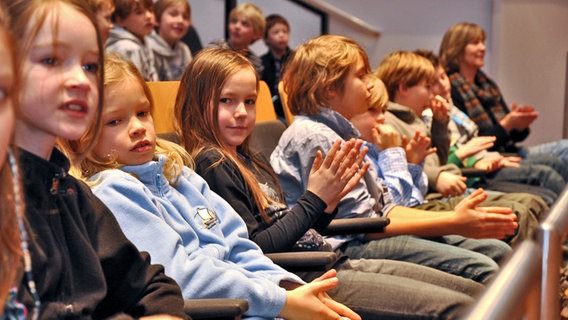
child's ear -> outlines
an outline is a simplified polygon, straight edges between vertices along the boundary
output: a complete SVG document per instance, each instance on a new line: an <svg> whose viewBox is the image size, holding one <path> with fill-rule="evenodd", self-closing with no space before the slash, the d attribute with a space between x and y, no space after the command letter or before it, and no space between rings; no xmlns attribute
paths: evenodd
<svg viewBox="0 0 568 320"><path fill-rule="evenodd" d="M406 97L408 93L408 86L402 83L398 85L395 95L403 97Z"/></svg>
<svg viewBox="0 0 568 320"><path fill-rule="evenodd" d="M120 27L124 27L124 20L121 18L117 16L116 16L114 24L120 26Z"/></svg>
<svg viewBox="0 0 568 320"><path fill-rule="evenodd" d="M333 100L337 95L337 91L334 89L330 87L326 87L324 92L324 96L327 101Z"/></svg>
<svg viewBox="0 0 568 320"><path fill-rule="evenodd" d="M258 32L254 34L252 43L253 43L262 38L263 36L263 34L259 32Z"/></svg>

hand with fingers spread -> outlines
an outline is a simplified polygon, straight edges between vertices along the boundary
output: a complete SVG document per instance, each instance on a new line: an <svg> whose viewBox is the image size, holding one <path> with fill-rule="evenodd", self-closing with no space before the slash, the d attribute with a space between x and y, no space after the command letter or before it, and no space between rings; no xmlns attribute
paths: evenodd
<svg viewBox="0 0 568 320"><path fill-rule="evenodd" d="M481 151L486 150L492 147L496 140L496 136L478 136L473 138L463 145L456 150L455 154L459 159L463 161L463 160L476 154Z"/></svg>
<svg viewBox="0 0 568 320"><path fill-rule="evenodd" d="M442 171L438 176L436 183L436 191L442 194L443 197L457 196L461 195L465 191L467 187L465 181L466 183L467 178L459 175L454 174L450 172Z"/></svg>
<svg viewBox="0 0 568 320"><path fill-rule="evenodd" d="M296 288L287 292L287 296L286 303L279 317L291 320L310 320L314 319L333 320L337 320L343 317L353 320L361 320L361 317L347 307L340 303L335 301L328 296L326 292L338 285L337 272L333 269L328 271L320 277L305 285Z"/></svg>
<svg viewBox="0 0 568 320"><path fill-rule="evenodd" d="M346 142L341 147L341 140L337 139L334 143L324 159L320 150L318 150L310 172L307 189L323 200L328 206L324 212L331 213L343 197L356 186L359 181L365 174L369 166L369 163L363 165L363 161L368 149L365 147L362 148L363 141L352 139Z"/></svg>
<svg viewBox="0 0 568 320"><path fill-rule="evenodd" d="M403 136L402 141L402 145L406 152L407 163L421 164L428 155L436 152L436 147L431 147L431 139L426 135L419 131L416 131L412 139L407 144L407 140L406 136Z"/></svg>
<svg viewBox="0 0 568 320"><path fill-rule="evenodd" d="M478 207L487 197L487 193L482 189L478 189L470 195L462 200L455 208L454 218L455 218L456 233L466 237L475 238L493 238L502 239L509 235L514 234L517 227L516 216L510 208L500 207Z"/></svg>
<svg viewBox="0 0 568 320"><path fill-rule="evenodd" d="M483 158L479 160L474 164L474 168L483 170L487 172L492 172L500 169L503 167L501 161L501 157L492 157L488 158Z"/></svg>
<svg viewBox="0 0 568 320"><path fill-rule="evenodd" d="M389 148L398 147L402 146L402 140L400 135L394 128L389 125L383 124L377 124L372 130L373 141L377 146L381 150L385 150Z"/></svg>

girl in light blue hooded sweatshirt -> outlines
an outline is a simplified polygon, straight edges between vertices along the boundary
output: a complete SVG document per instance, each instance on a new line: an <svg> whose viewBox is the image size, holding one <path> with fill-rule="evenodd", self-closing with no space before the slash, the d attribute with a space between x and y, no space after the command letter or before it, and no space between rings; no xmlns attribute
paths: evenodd
<svg viewBox="0 0 568 320"><path fill-rule="evenodd" d="M343 305L332 300L325 292L337 285L336 271L332 270L308 284L273 263L262 252L256 244L248 239L246 226L229 204L209 189L207 183L189 167L191 159L181 147L156 137L151 113L153 104L150 92L143 79L132 64L115 55L109 55L105 62L105 107L102 117L102 127L95 146L88 156L75 167L76 174L89 179L94 192L113 212L127 237L141 250L150 252L153 262L163 264L167 274L176 280L182 289L184 298L240 298L249 301L249 309L244 316L261 319L280 317L288 319L337 319L341 316L351 319L361 319L358 315ZM94 137L91 132L83 138ZM251 65L250 72L255 73Z"/></svg>

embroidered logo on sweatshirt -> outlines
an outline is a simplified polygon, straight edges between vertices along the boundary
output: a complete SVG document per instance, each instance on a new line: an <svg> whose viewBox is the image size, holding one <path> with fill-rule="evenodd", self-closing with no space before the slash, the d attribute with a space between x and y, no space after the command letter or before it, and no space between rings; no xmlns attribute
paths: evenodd
<svg viewBox="0 0 568 320"><path fill-rule="evenodd" d="M217 224L217 218L214 212L213 212L206 208L201 208L197 209L197 215L201 218L202 224L206 229L210 229Z"/></svg>

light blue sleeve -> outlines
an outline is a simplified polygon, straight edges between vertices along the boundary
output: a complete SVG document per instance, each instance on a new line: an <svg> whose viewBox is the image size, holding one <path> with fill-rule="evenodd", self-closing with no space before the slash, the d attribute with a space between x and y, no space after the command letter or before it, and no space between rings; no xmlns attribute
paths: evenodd
<svg viewBox="0 0 568 320"><path fill-rule="evenodd" d="M227 255L226 259L237 264L245 270L254 274L255 277L261 276L265 278L272 279L277 285L281 280L286 280L298 283L305 283L299 277L283 269L274 263L263 254L259 246L248 238L248 231L245 223L240 216L227 201L210 189L206 181L200 176L194 172L189 177L192 185L197 187L201 195L212 205L222 221L221 227L226 242L230 244L231 248Z"/></svg>
<svg viewBox="0 0 568 320"><path fill-rule="evenodd" d="M378 157L372 162L379 167L380 175L384 182L387 186L394 203L401 206L410 207L420 204L424 201L421 191L420 186L415 183L421 183L420 179L415 182L412 170L420 169L418 173L414 172L414 175L420 178L422 170L420 166L412 165L408 164L406 158L406 154L403 148L391 148L373 153Z"/></svg>
<svg viewBox="0 0 568 320"><path fill-rule="evenodd" d="M413 164L408 164L408 169L412 176L414 183L413 194L412 196L413 202L410 203L410 206L416 206L425 203L426 201L424 197L428 191L428 181L426 173L423 170L423 163L419 165Z"/></svg>

